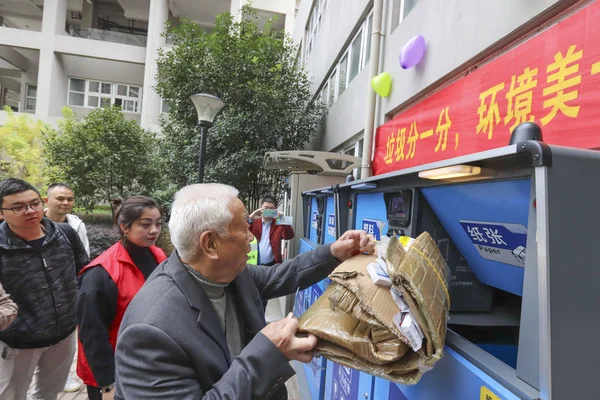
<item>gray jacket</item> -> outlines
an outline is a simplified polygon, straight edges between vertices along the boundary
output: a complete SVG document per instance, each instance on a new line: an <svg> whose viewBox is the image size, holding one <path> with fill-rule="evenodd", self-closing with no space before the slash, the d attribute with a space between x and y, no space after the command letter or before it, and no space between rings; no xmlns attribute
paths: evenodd
<svg viewBox="0 0 600 400"><path fill-rule="evenodd" d="M115 356L117 388L115 399L169 399L188 400L211 399L286 399L285 381L295 374L288 361L266 336L258 333L266 325L262 301L294 293L298 287L305 288L323 279L339 264L330 254L330 245L325 245L272 268L250 265L231 283L238 313L243 317L244 349L236 359L231 359L225 337L216 313L206 294L181 263L176 252L158 267L129 305L121 324Z"/></svg>
<svg viewBox="0 0 600 400"><path fill-rule="evenodd" d="M13 348L40 348L56 344L71 334L76 326L77 274L89 261L83 245L72 230L73 236L76 240L76 248L72 248L71 241L64 230L47 218L42 219L46 235L41 251L35 250L25 241L13 233L6 222L0 223L0 282L19 308L17 318L8 329L0 332L0 341ZM63 224L63 228L72 229L67 225Z"/></svg>

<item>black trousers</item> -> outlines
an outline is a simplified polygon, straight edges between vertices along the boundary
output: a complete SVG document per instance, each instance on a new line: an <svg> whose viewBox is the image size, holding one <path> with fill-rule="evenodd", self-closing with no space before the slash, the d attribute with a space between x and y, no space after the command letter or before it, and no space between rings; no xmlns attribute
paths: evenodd
<svg viewBox="0 0 600 400"><path fill-rule="evenodd" d="M87 391L88 399L91 400L102 400L102 396L101 389L98 387L87 385Z"/></svg>

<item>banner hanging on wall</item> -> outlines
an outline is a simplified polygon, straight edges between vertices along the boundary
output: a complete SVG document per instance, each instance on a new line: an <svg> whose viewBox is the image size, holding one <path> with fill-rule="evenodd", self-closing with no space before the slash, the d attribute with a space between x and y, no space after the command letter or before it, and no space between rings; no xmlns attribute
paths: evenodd
<svg viewBox="0 0 600 400"><path fill-rule="evenodd" d="M582 148L600 148L600 35L600 1L590 5L415 105L377 129L373 169L375 175L483 151L508 145L511 133L515 126L526 121L534 122L541 126L545 143Z"/></svg>

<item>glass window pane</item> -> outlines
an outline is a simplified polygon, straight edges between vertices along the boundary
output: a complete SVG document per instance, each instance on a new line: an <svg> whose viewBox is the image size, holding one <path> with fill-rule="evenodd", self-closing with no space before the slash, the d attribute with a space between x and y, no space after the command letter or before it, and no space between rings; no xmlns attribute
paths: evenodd
<svg viewBox="0 0 600 400"><path fill-rule="evenodd" d="M36 99L34 98L27 98L26 101L26 110L31 111L35 111L36 107Z"/></svg>
<svg viewBox="0 0 600 400"><path fill-rule="evenodd" d="M112 85L108 83L102 83L102 93L105 94L111 94L111 87Z"/></svg>
<svg viewBox="0 0 600 400"><path fill-rule="evenodd" d="M114 104L118 106L122 107L124 100L121 98L115 98Z"/></svg>
<svg viewBox="0 0 600 400"><path fill-rule="evenodd" d="M407 16L410 12L415 6L418 1L419 0L404 0L404 7L403 18L406 18Z"/></svg>
<svg viewBox="0 0 600 400"><path fill-rule="evenodd" d="M139 96L139 87L137 87L131 86L129 89L129 97L136 98L140 97Z"/></svg>
<svg viewBox="0 0 600 400"><path fill-rule="evenodd" d="M112 106L111 105L111 99L109 98L102 97L100 100L100 107L104 108Z"/></svg>
<svg viewBox="0 0 600 400"><path fill-rule="evenodd" d="M322 104L327 104L328 98L329 92L328 94L329 88L329 83L326 83L322 90L321 99Z"/></svg>
<svg viewBox="0 0 600 400"><path fill-rule="evenodd" d="M169 104L164 100L162 102L161 108L161 112L164 113L169 113L171 108Z"/></svg>
<svg viewBox="0 0 600 400"><path fill-rule="evenodd" d="M338 95L337 93L338 98L340 97L345 90L346 86L346 82L348 66L348 54L346 54L342 59L340 62L339 72L338 89Z"/></svg>
<svg viewBox="0 0 600 400"><path fill-rule="evenodd" d="M337 71L334 71L331 76L330 78L329 85L330 89L329 94L329 106L333 105L335 101L335 92L336 87L335 82Z"/></svg>
<svg viewBox="0 0 600 400"><path fill-rule="evenodd" d="M125 85L117 85L117 95L122 96L127 96L128 87Z"/></svg>
<svg viewBox="0 0 600 400"><path fill-rule="evenodd" d="M72 78L70 80L70 91L81 92L85 92L85 80ZM83 102L82 100L82 104L83 106Z"/></svg>
<svg viewBox="0 0 600 400"><path fill-rule="evenodd" d="M34 98L38 97L37 96L37 86L35 85L27 85L27 97Z"/></svg>
<svg viewBox="0 0 600 400"><path fill-rule="evenodd" d="M88 96L87 106L90 107L98 107L99 102L99 98L96 96Z"/></svg>
<svg viewBox="0 0 600 400"><path fill-rule="evenodd" d="M70 106L84 106L84 99L85 95L81 93L75 93L71 92L69 93L68 104Z"/></svg>
<svg viewBox="0 0 600 400"><path fill-rule="evenodd" d="M89 92L96 93L98 93L100 89L100 83L96 81L90 81L89 84Z"/></svg>
<svg viewBox="0 0 600 400"><path fill-rule="evenodd" d="M371 46L372 28L372 22L373 18L372 15L368 18L367 23L366 40L365 53L363 61L363 66L369 61L370 57Z"/></svg>
<svg viewBox="0 0 600 400"><path fill-rule="evenodd" d="M358 73L360 69L360 57L362 41L362 31L358 31L360 32L353 42L351 46L351 57L350 70L349 81L352 81Z"/></svg>

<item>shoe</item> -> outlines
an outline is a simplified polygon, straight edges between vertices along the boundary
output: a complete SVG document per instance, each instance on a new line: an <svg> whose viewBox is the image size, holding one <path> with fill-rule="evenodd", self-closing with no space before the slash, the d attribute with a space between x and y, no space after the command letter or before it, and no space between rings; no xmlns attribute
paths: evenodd
<svg viewBox="0 0 600 400"><path fill-rule="evenodd" d="M69 393L75 392L79 391L82 387L82 383L75 378L74 378L70 376L69 377L64 387L63 391Z"/></svg>

